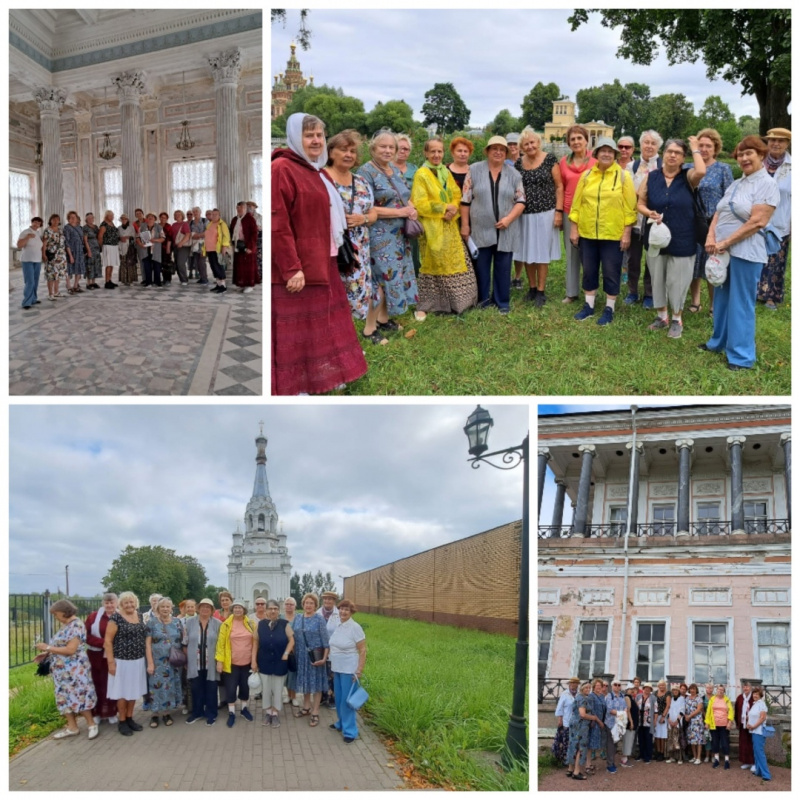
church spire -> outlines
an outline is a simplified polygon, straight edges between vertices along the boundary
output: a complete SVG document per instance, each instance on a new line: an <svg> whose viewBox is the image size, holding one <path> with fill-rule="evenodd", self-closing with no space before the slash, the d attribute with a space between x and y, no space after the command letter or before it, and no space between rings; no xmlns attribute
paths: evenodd
<svg viewBox="0 0 800 800"><path fill-rule="evenodd" d="M257 449L256 463L257 465L253 493L253 498L260 497L271 499L270 496L266 470L266 464L267 460L266 453L267 439L263 434L263 422L260 422L260 432L255 441Z"/></svg>

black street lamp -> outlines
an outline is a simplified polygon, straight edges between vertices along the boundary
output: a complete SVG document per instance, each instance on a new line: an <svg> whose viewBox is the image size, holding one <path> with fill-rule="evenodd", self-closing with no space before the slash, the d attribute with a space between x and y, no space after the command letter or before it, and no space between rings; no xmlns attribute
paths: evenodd
<svg viewBox="0 0 800 800"><path fill-rule="evenodd" d="M488 433L494 422L487 411L478 406L468 418L464 431L469 441L469 453L474 457L468 460L474 469L479 468L483 462L498 469L509 470L523 463L523 505L518 620L518 631L515 656L512 708L509 719L503 763L506 768L512 768L514 760L528 763L528 742L525 703L528 658L529 598L529 435L517 446L488 453ZM502 464L490 462L489 458L501 455Z"/></svg>

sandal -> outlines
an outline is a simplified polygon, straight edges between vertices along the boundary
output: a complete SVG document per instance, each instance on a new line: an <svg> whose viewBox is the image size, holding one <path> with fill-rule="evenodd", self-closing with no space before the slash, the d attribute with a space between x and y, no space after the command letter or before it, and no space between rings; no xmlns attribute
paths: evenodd
<svg viewBox="0 0 800 800"><path fill-rule="evenodd" d="M362 337L370 341L374 344L379 345L387 341L376 329L373 333L369 334L361 333Z"/></svg>
<svg viewBox="0 0 800 800"><path fill-rule="evenodd" d="M402 326L399 325L396 321L392 320L388 320L386 323L377 322L377 327L382 330L395 331L402 330Z"/></svg>
<svg viewBox="0 0 800 800"><path fill-rule="evenodd" d="M163 716L163 719L165 726L170 726L174 724L173 720L169 714Z"/></svg>
<svg viewBox="0 0 800 800"><path fill-rule="evenodd" d="M157 728L159 725L159 719L157 715L153 715L151 719L149 726L151 728Z"/></svg>
<svg viewBox="0 0 800 800"><path fill-rule="evenodd" d="M308 716L310 713L310 708L306 708L300 709L299 708L294 711L294 718L300 718L304 716Z"/></svg>
<svg viewBox="0 0 800 800"><path fill-rule="evenodd" d="M319 715L311 714L309 723L310 727L315 727L319 725L320 719L319 720Z"/></svg>
<svg viewBox="0 0 800 800"><path fill-rule="evenodd" d="M702 305L700 304L691 304L689 307L690 312L693 313L697 313L702 310Z"/></svg>
<svg viewBox="0 0 800 800"><path fill-rule="evenodd" d="M575 780L587 780L587 775L582 773L577 773L579 774L573 774L572 778Z"/></svg>
<svg viewBox="0 0 800 800"><path fill-rule="evenodd" d="M568 770L566 773L566 777L571 778L573 778L574 773L572 770Z"/></svg>

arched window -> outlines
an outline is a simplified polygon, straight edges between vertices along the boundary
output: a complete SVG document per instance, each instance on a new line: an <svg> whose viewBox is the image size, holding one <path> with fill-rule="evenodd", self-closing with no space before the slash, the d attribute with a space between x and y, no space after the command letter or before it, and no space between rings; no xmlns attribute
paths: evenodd
<svg viewBox="0 0 800 800"><path fill-rule="evenodd" d="M258 519L258 530L260 531L264 531L265 529L265 518L264 514L259 514Z"/></svg>

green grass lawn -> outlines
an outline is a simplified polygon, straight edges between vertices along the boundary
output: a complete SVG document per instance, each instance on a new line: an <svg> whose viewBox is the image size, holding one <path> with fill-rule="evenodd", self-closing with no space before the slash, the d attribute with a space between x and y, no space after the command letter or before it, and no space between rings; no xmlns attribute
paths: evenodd
<svg viewBox="0 0 800 800"><path fill-rule="evenodd" d="M511 637L419 622L358 613L355 617L366 631L368 652L364 684L371 696L365 709L370 725L392 740L396 749L411 760L416 771L432 783L450 788L476 790L528 790L529 770L521 765L508 772L498 769L486 754L499 754L504 746L512 693L515 640Z"/></svg>
<svg viewBox="0 0 800 800"><path fill-rule="evenodd" d="M790 261L787 267L787 301L774 313L759 305L756 314L757 365L750 371L729 372L723 355L698 351L696 346L710 337L712 326L705 286L702 295L703 311L694 315L685 308L683 338L676 340L667 339L665 331L652 332L647 327L656 315L639 305L625 306L619 298L614 323L601 328L592 320L578 324L572 317L581 304L562 305L565 292L564 259L551 265L547 286L548 304L541 310L523 300L525 291L512 291L511 313L503 317L495 309L469 311L460 316L429 317L420 324L410 311L397 319L406 329L390 336L388 345L364 344L369 368L368 374L341 391L347 395L788 395L791 389ZM412 338L404 338L411 329L417 330ZM605 303L599 294L598 309ZM364 323L356 322L359 332Z"/></svg>
<svg viewBox="0 0 800 800"><path fill-rule="evenodd" d="M27 746L46 737L54 731L64 726L64 718L57 712L52 678L36 676L36 665L29 664L9 671L9 689L11 693L9 704L9 754L12 755Z"/></svg>

